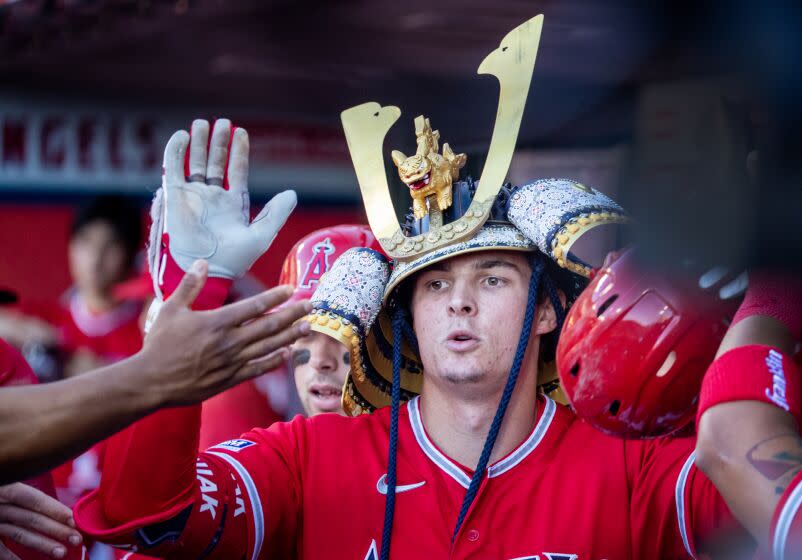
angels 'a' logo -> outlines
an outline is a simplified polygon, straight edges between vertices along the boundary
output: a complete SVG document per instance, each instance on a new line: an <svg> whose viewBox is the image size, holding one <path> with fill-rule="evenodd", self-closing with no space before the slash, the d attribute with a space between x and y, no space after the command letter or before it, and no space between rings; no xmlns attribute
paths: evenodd
<svg viewBox="0 0 802 560"><path fill-rule="evenodd" d="M364 560L378 560L379 558L376 541L373 539Z"/></svg>
<svg viewBox="0 0 802 560"><path fill-rule="evenodd" d="M329 256L335 252L335 248L328 237L313 246L313 254L306 266L306 269L299 283L299 288L311 288L313 284L317 284L323 275L329 268Z"/></svg>

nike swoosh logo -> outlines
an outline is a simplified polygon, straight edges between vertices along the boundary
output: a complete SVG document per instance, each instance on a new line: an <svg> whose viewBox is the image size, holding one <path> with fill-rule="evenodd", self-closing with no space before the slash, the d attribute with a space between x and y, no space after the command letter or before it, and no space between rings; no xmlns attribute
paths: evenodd
<svg viewBox="0 0 802 560"><path fill-rule="evenodd" d="M402 485L396 485L396 493L406 492L420 487L427 483L426 481L422 481L414 484ZM378 479L376 487L377 491L381 494L386 495L388 491L387 479L387 475L385 474Z"/></svg>

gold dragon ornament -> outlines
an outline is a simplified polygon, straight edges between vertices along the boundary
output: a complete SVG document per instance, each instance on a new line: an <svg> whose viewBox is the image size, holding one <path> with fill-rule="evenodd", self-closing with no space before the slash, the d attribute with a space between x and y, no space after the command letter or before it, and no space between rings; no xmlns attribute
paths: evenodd
<svg viewBox="0 0 802 560"><path fill-rule="evenodd" d="M452 205L452 182L458 179L460 170L466 164L467 154L455 154L447 142L443 146L443 153L439 154L439 131L433 131L428 118L419 115L415 120L417 149L415 154L408 157L399 150L392 151L392 160L398 168L399 177L408 186L413 202L413 211L415 218L422 219L431 211L444 211Z"/></svg>

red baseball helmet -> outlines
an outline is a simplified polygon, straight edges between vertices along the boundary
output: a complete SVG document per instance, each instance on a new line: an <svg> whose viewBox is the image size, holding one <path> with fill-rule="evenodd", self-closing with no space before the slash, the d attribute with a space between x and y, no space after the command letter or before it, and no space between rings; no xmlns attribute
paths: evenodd
<svg viewBox="0 0 802 560"><path fill-rule="evenodd" d="M295 287L295 291L289 302L311 298L322 276L326 273L337 258L348 249L356 247L366 247L381 252L381 247L368 226L356 224L344 224L319 229L307 235L297 242L289 252L283 264L278 284L288 284Z"/></svg>
<svg viewBox="0 0 802 560"><path fill-rule="evenodd" d="M632 250L628 250L599 271L571 308L560 336L557 351L557 366L562 386L571 404L579 416L603 432L623 438L647 438L663 436L679 429L693 418L703 376L714 356L727 328L727 314L732 311L731 304L725 305L713 294L703 291L695 279L670 277L638 267Z"/></svg>

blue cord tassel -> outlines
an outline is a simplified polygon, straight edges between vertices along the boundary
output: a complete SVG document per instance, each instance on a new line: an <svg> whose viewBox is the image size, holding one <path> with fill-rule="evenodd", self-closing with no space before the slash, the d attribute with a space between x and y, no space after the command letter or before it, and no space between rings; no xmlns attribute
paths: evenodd
<svg viewBox="0 0 802 560"><path fill-rule="evenodd" d="M402 360L401 349L404 326L406 322L402 309L396 308L393 312L392 321L393 343L393 377L391 395L391 407L390 436L387 477L387 490L385 506L385 512L380 555L380 560L389 560L390 547L395 503L397 478L396 473L398 438L398 420L400 404L400 373Z"/></svg>

